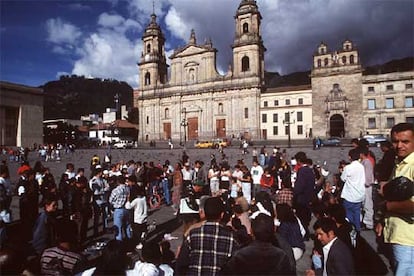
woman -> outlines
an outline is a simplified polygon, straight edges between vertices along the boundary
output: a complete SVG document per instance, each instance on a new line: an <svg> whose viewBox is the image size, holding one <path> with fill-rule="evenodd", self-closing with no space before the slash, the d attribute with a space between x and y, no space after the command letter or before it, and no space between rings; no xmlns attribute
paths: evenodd
<svg viewBox="0 0 414 276"><path fill-rule="evenodd" d="M292 248L293 253L296 261L300 259L303 255L305 248L305 244L303 238L298 220L295 215L292 209L289 205L285 204L278 204L276 207L277 213L277 217L281 224L278 226L277 231L282 237L286 239Z"/></svg>
<svg viewBox="0 0 414 276"><path fill-rule="evenodd" d="M230 188L230 182L232 175L232 174L228 165L224 165L221 167L220 178L219 189L221 193L229 190Z"/></svg>
<svg viewBox="0 0 414 276"><path fill-rule="evenodd" d="M243 196L244 196L249 204L251 203L251 188L252 178L249 170L246 165L242 165L241 169L243 173L242 177L240 178L242 189Z"/></svg>
<svg viewBox="0 0 414 276"><path fill-rule="evenodd" d="M216 196L218 194L219 190L219 186L220 180L219 178L220 174L220 170L216 163L213 163L210 168L208 172L208 177L210 184L210 191L212 196Z"/></svg>
<svg viewBox="0 0 414 276"><path fill-rule="evenodd" d="M173 182L172 195L172 199L173 207L176 212L179 210L180 203L182 190L183 188L183 178L181 170L182 170L182 166L181 163L177 163L175 166L173 174Z"/></svg>

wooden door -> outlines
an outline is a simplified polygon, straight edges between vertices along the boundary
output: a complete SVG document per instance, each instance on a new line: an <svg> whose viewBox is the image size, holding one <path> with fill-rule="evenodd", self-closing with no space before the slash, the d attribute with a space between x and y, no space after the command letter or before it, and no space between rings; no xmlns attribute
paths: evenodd
<svg viewBox="0 0 414 276"><path fill-rule="evenodd" d="M225 138L226 136L226 128L225 119L217 119L216 122L216 133L218 138Z"/></svg>
<svg viewBox="0 0 414 276"><path fill-rule="evenodd" d="M198 138L198 117L191 117L193 118L188 118L188 140L197 140Z"/></svg>
<svg viewBox="0 0 414 276"><path fill-rule="evenodd" d="M164 123L163 124L163 139L165 140L169 140L167 139L171 138L171 124L170 122L166 122Z"/></svg>

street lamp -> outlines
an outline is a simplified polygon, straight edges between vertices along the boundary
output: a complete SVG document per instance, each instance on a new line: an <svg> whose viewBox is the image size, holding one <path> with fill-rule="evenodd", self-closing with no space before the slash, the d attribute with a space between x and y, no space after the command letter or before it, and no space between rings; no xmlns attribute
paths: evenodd
<svg viewBox="0 0 414 276"><path fill-rule="evenodd" d="M283 125L284 123L287 127L288 137L288 148L291 148L291 136L290 125L295 123L295 120L291 121L290 119L290 115L294 113L294 111L289 112L285 113L285 120L283 120Z"/></svg>
<svg viewBox="0 0 414 276"><path fill-rule="evenodd" d="M184 109L183 107L182 112L184 115L184 117L181 122L181 126L183 126L184 130L184 146L185 146L187 139L187 130L188 122L186 118L186 114L187 112L185 107Z"/></svg>

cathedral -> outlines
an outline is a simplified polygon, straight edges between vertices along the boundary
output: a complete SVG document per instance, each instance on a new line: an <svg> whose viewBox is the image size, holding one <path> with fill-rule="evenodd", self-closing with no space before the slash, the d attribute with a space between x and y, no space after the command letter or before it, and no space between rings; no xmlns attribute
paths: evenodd
<svg viewBox="0 0 414 276"><path fill-rule="evenodd" d="M318 46L313 57L312 69L308 76L310 82L284 86L272 86L265 76L264 54L266 50L261 35L261 15L255 0L241 0L235 15L235 37L232 45L233 61L225 75L219 74L216 68L216 50L210 40L201 44L197 43L196 34L192 31L186 46L174 50L168 66L165 50L165 38L154 13L142 36L143 50L139 62L139 88L134 91L134 105L139 111L139 127L138 142L146 142L154 140L169 140L184 142L191 140L208 140L214 138L232 137L258 140L262 139L279 140L334 136L352 138L368 133L373 134L388 133L393 124L404 121L414 122L413 93L414 70L381 74L366 75L361 65L357 49L351 40L346 39L342 44L342 48L331 52L323 42Z"/></svg>

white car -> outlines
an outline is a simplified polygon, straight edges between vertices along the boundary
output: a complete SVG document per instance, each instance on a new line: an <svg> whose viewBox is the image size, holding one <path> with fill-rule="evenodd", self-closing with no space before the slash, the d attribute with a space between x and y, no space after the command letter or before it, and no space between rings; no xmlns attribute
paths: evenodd
<svg viewBox="0 0 414 276"><path fill-rule="evenodd" d="M374 145L378 147L379 147L381 142L389 141L388 140L384 135L378 134L380 135L366 135L362 137L367 140L369 144L370 145Z"/></svg>
<svg viewBox="0 0 414 276"><path fill-rule="evenodd" d="M111 146L116 149L121 149L132 148L133 146L132 142L126 141L120 141L115 143Z"/></svg>

